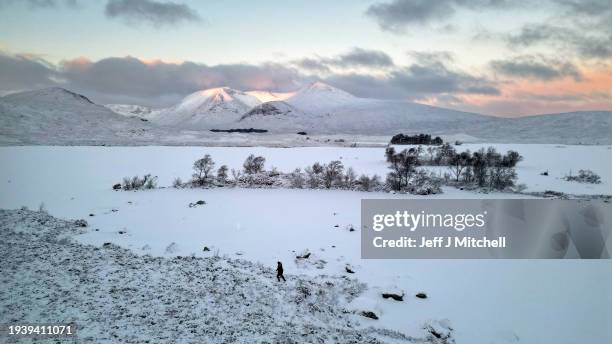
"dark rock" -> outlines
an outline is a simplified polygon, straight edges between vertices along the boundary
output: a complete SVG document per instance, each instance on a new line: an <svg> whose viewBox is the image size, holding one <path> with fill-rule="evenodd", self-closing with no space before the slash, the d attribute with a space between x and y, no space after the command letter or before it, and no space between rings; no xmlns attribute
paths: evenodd
<svg viewBox="0 0 612 344"><path fill-rule="evenodd" d="M204 246L203 251L206 252L210 251L210 249L206 246Z"/></svg>
<svg viewBox="0 0 612 344"><path fill-rule="evenodd" d="M113 185L113 190L120 190L121 188L121 184L119 183Z"/></svg>
<svg viewBox="0 0 612 344"><path fill-rule="evenodd" d="M118 231L118 234L124 234L127 232L125 231Z"/></svg>
<svg viewBox="0 0 612 344"><path fill-rule="evenodd" d="M422 293L417 293L415 296L418 298L422 299L426 299L427 297L427 295L426 294L421 292Z"/></svg>
<svg viewBox="0 0 612 344"><path fill-rule="evenodd" d="M297 259L308 259L310 257L311 253L309 251L308 253L304 253L306 254L296 256Z"/></svg>
<svg viewBox="0 0 612 344"><path fill-rule="evenodd" d="M79 219L74 221L74 224L79 227L87 227L88 225L87 221L86 221L83 219Z"/></svg>
<svg viewBox="0 0 612 344"><path fill-rule="evenodd" d="M105 248L110 248L112 245L113 244L109 242L105 242L102 247Z"/></svg>
<svg viewBox="0 0 612 344"><path fill-rule="evenodd" d="M383 293L382 296L385 300L386 299L390 298L396 301L403 301L403 298L404 294L400 295L393 293Z"/></svg>
<svg viewBox="0 0 612 344"><path fill-rule="evenodd" d="M206 202L202 200L197 201L195 204L198 205L202 205L206 204Z"/></svg>
<svg viewBox="0 0 612 344"><path fill-rule="evenodd" d="M265 133L269 130L261 129L247 128L249 129L238 128L240 129L210 129L211 132L215 132L215 133L219 132L234 133Z"/></svg>
<svg viewBox="0 0 612 344"><path fill-rule="evenodd" d="M301 131L296 134L300 135L307 135L307 133L303 131Z"/></svg>
<svg viewBox="0 0 612 344"><path fill-rule="evenodd" d="M91 213L88 215L91 217L95 216L95 214Z"/></svg>
<svg viewBox="0 0 612 344"><path fill-rule="evenodd" d="M356 273L348 266L346 266L345 269L347 273L352 273L350 274Z"/></svg>
<svg viewBox="0 0 612 344"><path fill-rule="evenodd" d="M360 314L361 315L368 318L375 320L377 320L379 319L377 315L374 312L370 311L361 311Z"/></svg>
<svg viewBox="0 0 612 344"><path fill-rule="evenodd" d="M335 226L334 224L334 228L338 228L340 226L336 224Z"/></svg>

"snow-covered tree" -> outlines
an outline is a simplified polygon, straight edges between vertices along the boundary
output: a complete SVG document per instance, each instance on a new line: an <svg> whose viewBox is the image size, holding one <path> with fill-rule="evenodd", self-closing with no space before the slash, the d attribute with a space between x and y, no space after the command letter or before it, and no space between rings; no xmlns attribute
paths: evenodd
<svg viewBox="0 0 612 344"><path fill-rule="evenodd" d="M256 156L252 154L247 157L247 158L244 163L243 166L245 173L250 174L260 173L263 172L264 168L265 158L261 156Z"/></svg>
<svg viewBox="0 0 612 344"><path fill-rule="evenodd" d="M207 183L209 179L211 172L214 168L215 164L210 155L206 154L203 158L199 159L194 163L193 168L195 173L193 175L193 183L201 186Z"/></svg>

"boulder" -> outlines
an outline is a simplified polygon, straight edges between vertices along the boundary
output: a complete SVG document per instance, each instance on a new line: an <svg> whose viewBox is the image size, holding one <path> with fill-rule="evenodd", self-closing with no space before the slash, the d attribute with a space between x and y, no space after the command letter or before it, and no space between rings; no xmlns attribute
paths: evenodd
<svg viewBox="0 0 612 344"><path fill-rule="evenodd" d="M361 311L359 314L362 316L375 320L377 320L379 319L377 315L374 312L370 311Z"/></svg>
<svg viewBox="0 0 612 344"><path fill-rule="evenodd" d="M404 294L398 295L400 294L392 293L382 293L382 297L385 299L391 298L392 299L396 301L403 301Z"/></svg>

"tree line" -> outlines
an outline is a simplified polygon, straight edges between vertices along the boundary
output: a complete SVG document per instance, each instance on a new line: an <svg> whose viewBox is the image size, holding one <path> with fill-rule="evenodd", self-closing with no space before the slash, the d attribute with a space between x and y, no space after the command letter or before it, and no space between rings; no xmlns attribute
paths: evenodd
<svg viewBox="0 0 612 344"><path fill-rule="evenodd" d="M474 152L468 150L461 152L456 151L454 147L446 143L438 147L429 147L425 150L422 146L414 147L398 152L391 146L386 149L385 156L391 170L388 176L388 181L395 190L400 190L407 186L408 182L417 172L416 167L425 165L436 166L446 166L448 171L444 176L444 180L456 185L461 184L500 190L504 190L515 185L517 178L515 167L522 160L522 156L518 152L510 150L505 154L498 153L494 147L482 148Z"/></svg>

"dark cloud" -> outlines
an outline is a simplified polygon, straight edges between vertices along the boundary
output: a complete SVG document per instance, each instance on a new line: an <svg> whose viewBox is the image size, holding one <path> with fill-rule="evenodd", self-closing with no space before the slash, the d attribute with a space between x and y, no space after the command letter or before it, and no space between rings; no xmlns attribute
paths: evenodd
<svg viewBox="0 0 612 344"><path fill-rule="evenodd" d="M170 105L191 92L212 87L227 86L242 90L251 90L256 89L286 91L294 90L304 83L305 79L295 69L282 65L270 63L260 65L232 64L209 66L193 62L173 63L156 62L146 63L133 57L107 58L97 61L91 61L82 58L64 61L55 66L35 56L11 55L0 52L0 94L52 86L60 86L89 96L95 101L101 103L113 103L118 102L157 106L165 106Z"/></svg>
<svg viewBox="0 0 612 344"><path fill-rule="evenodd" d="M507 35L505 39L511 47L528 47L538 45L561 49L566 53L570 53L584 58L601 59L607 59L612 57L612 7L609 0L553 0L558 10L548 22L556 24L542 23L533 23L523 26L519 32Z"/></svg>
<svg viewBox="0 0 612 344"><path fill-rule="evenodd" d="M578 68L573 64L569 62L550 59L544 57L526 56L521 56L510 59L502 60L495 60L490 63L494 71L503 75L518 78L527 78L547 81L566 77L570 77L577 81L582 81L582 76Z"/></svg>
<svg viewBox="0 0 612 344"><path fill-rule="evenodd" d="M530 24L523 27L519 33L506 36L507 43L512 47L529 47L537 45L551 46L555 48L564 50L585 58L606 59L612 57L612 34L607 35L603 32L597 32L591 33L588 31L575 29L568 26L563 27L546 24Z"/></svg>
<svg viewBox="0 0 612 344"><path fill-rule="evenodd" d="M2 92L39 88L56 85L87 95L99 103L130 103L157 106L168 106L191 92L212 87L227 86L242 90L261 90L292 91L317 78L300 73L296 68L284 64L270 63L260 65L230 64L210 66L192 62L174 63L156 62L146 63L134 57L115 57L92 61L82 58L63 61L58 66L54 66L37 57L0 54L0 88ZM366 73L328 74L325 81L361 97L393 99L419 99L460 94L499 94L496 85L489 80L452 69L443 62L431 60L421 62L405 67L395 67L389 70L384 77L376 77ZM365 63L359 59L359 64Z"/></svg>
<svg viewBox="0 0 612 344"><path fill-rule="evenodd" d="M57 75L55 70L42 60L34 56L20 55L11 55L0 52L0 83L0 93L15 91L33 88L37 88L49 86L55 83L54 79Z"/></svg>
<svg viewBox="0 0 612 344"><path fill-rule="evenodd" d="M309 71L320 73L330 73L331 69L327 62L326 62L320 58L304 58L293 61L293 64L302 69Z"/></svg>
<svg viewBox="0 0 612 344"><path fill-rule="evenodd" d="M122 20L129 24L147 24L155 27L162 26L172 26L188 22L200 21L201 19L199 15L195 10L184 4L150 0L109 0L106 5L105 10L106 16L110 18L117 18Z"/></svg>
<svg viewBox="0 0 612 344"><path fill-rule="evenodd" d="M293 61L294 65L308 71L320 73L331 73L333 69L377 68L389 68L394 66L394 62L390 56L382 51L359 48L355 48L345 53L332 57L303 58Z"/></svg>
<svg viewBox="0 0 612 344"><path fill-rule="evenodd" d="M456 94L477 94L496 95L500 92L494 83L488 79L453 70L440 61L431 61L428 63L416 64L394 70L385 77L377 77L359 74L335 75L328 77L327 81L358 96L375 98L398 99L408 99L415 100L433 97L438 97Z"/></svg>
<svg viewBox="0 0 612 344"><path fill-rule="evenodd" d="M389 55L381 51L358 48L354 48L354 49L344 54L342 54L332 61L332 64L343 67L355 67L353 66L362 67L390 67L395 64Z"/></svg>
<svg viewBox="0 0 612 344"><path fill-rule="evenodd" d="M426 0L392 0L388 2L380 2L372 5L366 10L366 15L375 19L383 30L395 32L401 32L410 26L417 25L424 25L436 21L441 21L449 18L453 16L458 8L462 8L474 10L493 8L501 8L516 5L519 1L493 0L438 0L434 1Z"/></svg>
<svg viewBox="0 0 612 344"><path fill-rule="evenodd" d="M138 59L130 57L123 58L108 58L95 62L79 60L66 61L61 64L60 73L75 90L86 92L93 91L105 95L103 102L111 102L113 97L129 96L139 99L139 103L155 105L167 105L189 93L202 89L223 86L244 90L258 89L293 90L300 84L299 76L295 70L276 64L251 65L241 64L233 64L209 66L192 62L177 63L169 63L159 62L147 64Z"/></svg>

